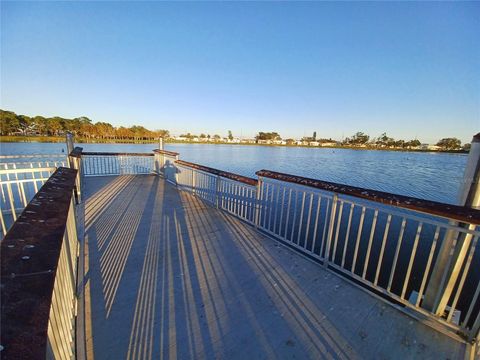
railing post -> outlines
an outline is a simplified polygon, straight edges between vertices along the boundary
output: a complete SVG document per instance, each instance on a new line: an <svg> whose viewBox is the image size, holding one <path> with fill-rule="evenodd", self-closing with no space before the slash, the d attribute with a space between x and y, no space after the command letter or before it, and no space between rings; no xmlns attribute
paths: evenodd
<svg viewBox="0 0 480 360"><path fill-rule="evenodd" d="M81 203L82 195L82 174L81 157L74 157L73 160L74 169L78 170L77 171L76 181L77 199L77 203L79 204Z"/></svg>
<svg viewBox="0 0 480 360"><path fill-rule="evenodd" d="M178 187L178 169L176 165L175 164L176 161L179 160L179 156L177 154L175 157L175 162L173 163L174 169L175 174L174 172L175 185Z"/></svg>
<svg viewBox="0 0 480 360"><path fill-rule="evenodd" d="M215 198L215 202L216 208L219 208L219 197L220 191L221 177L217 175L216 178L216 183Z"/></svg>
<svg viewBox="0 0 480 360"><path fill-rule="evenodd" d="M195 192L196 182L196 177L195 175L196 173L194 169L190 170L192 171L192 194L195 195L196 191Z"/></svg>
<svg viewBox="0 0 480 360"><path fill-rule="evenodd" d="M159 137L159 150L164 150L163 139L162 137Z"/></svg>
<svg viewBox="0 0 480 360"><path fill-rule="evenodd" d="M159 176L161 175L160 170L161 169L160 162L160 156L162 155L157 152L154 152L154 157L155 171Z"/></svg>
<svg viewBox="0 0 480 360"><path fill-rule="evenodd" d="M255 210L255 227L258 228L260 224L260 220L261 204L263 196L262 195L263 181L261 177L258 177L257 187L256 191Z"/></svg>
<svg viewBox="0 0 480 360"><path fill-rule="evenodd" d="M328 267L330 250L332 240L333 236L335 221L337 204L338 200L338 196L335 192L332 198L332 206L331 206L329 222L328 227L328 232L326 245L325 249L324 264L325 267Z"/></svg>
<svg viewBox="0 0 480 360"><path fill-rule="evenodd" d="M456 231L449 230L446 234L441 246L429 283L425 292L425 296L422 307L440 316L444 313L445 309L453 291L469 248L471 244L472 237L469 233L455 236ZM471 144L471 148L464 175L464 179L459 194L459 201L460 205L476 208L480 208L480 133L474 136ZM450 225L458 225L472 230L476 227L472 225L459 224L455 222Z"/></svg>
<svg viewBox="0 0 480 360"><path fill-rule="evenodd" d="M67 156L72 152L74 148L73 139L73 135L69 132L67 132L66 135L66 140L67 152Z"/></svg>

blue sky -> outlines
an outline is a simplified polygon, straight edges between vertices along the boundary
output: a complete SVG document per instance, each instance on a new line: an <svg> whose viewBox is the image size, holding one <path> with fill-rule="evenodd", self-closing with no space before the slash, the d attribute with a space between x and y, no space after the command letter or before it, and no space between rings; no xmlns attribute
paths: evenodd
<svg viewBox="0 0 480 360"><path fill-rule="evenodd" d="M71 117L84 116L118 125L140 124L152 129L166 128L177 134L188 131L226 134L229 129L236 135L254 136L257 131L277 131L285 138L309 135L316 129L318 136L340 139L362 130L375 137L385 131L392 137L409 139L417 137L423 142L436 142L440 137L455 136L466 142L480 129L480 3L346 3L276 2L254 3L62 2L1 2L1 107L21 114Z"/></svg>

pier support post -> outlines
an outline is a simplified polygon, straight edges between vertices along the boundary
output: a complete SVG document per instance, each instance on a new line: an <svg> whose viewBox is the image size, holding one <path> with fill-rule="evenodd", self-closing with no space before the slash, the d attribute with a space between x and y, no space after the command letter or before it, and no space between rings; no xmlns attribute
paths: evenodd
<svg viewBox="0 0 480 360"><path fill-rule="evenodd" d="M453 291L472 240L472 235L460 234L454 230L449 230L446 234L438 255L431 277L426 290L422 307L440 316L444 314L447 305ZM476 208L480 208L480 132L473 137L473 138L462 185L460 188L459 199L459 204L465 206ZM460 226L468 226L469 229L474 229L476 226L454 223L451 225Z"/></svg>

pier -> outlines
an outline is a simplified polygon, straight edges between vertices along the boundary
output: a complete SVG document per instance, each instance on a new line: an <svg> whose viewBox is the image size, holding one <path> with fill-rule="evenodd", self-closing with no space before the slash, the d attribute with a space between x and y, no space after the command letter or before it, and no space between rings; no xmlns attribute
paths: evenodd
<svg viewBox="0 0 480 360"><path fill-rule="evenodd" d="M166 358L175 359L245 358L424 359L453 359L476 358L480 323L479 308L480 278L472 270L480 261L476 248L479 235L480 211L468 206L455 206L263 170L250 178L180 160L180 154L159 149L147 154L91 153L71 145L67 167L58 167L30 200L26 188L37 182L33 171L11 180L2 189L7 206L1 211L6 234L1 244L2 278L1 357L13 360L20 352L24 358L133 359ZM441 261L444 252L450 254L446 263ZM464 255L452 256L458 250Z"/></svg>

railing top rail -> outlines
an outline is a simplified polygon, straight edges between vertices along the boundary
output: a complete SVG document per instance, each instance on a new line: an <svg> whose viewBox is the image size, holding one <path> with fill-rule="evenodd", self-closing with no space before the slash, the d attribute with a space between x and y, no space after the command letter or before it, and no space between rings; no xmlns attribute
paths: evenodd
<svg viewBox="0 0 480 360"><path fill-rule="evenodd" d="M258 182L256 179L251 178L244 176L228 172L212 168L197 164L181 160L177 160L175 163L192 168L198 170L209 173L236 181L244 183L249 185L256 186Z"/></svg>
<svg viewBox="0 0 480 360"><path fill-rule="evenodd" d="M146 157L150 156L154 156L154 154L150 153L132 153L112 152L82 152L82 156L146 156Z"/></svg>
<svg viewBox="0 0 480 360"><path fill-rule="evenodd" d="M83 148L81 147L75 147L71 152L69 155L70 156L78 158L80 158L82 155Z"/></svg>
<svg viewBox="0 0 480 360"><path fill-rule="evenodd" d="M336 193L350 196L384 204L428 214L439 216L449 219L471 224L480 225L480 210L474 209L469 207L453 205L411 197L347 185L329 182L267 170L261 170L256 172L257 176L301 185Z"/></svg>
<svg viewBox="0 0 480 360"><path fill-rule="evenodd" d="M171 151L156 149L152 150L156 153L163 154L167 155L172 156L174 157L179 155L179 153Z"/></svg>
<svg viewBox="0 0 480 360"><path fill-rule="evenodd" d="M0 169L0 175L9 174L28 173L37 172L41 172L52 171L56 169L56 167L39 167L37 168L33 167L31 168L27 168L7 169Z"/></svg>
<svg viewBox="0 0 480 360"><path fill-rule="evenodd" d="M56 271L74 187L77 170L60 167L49 179L30 202L1 242L1 303L2 303L0 320L2 331L1 341L4 348L1 354L7 358L14 358L21 354L29 358L45 358L47 342L47 332L49 316Z"/></svg>

